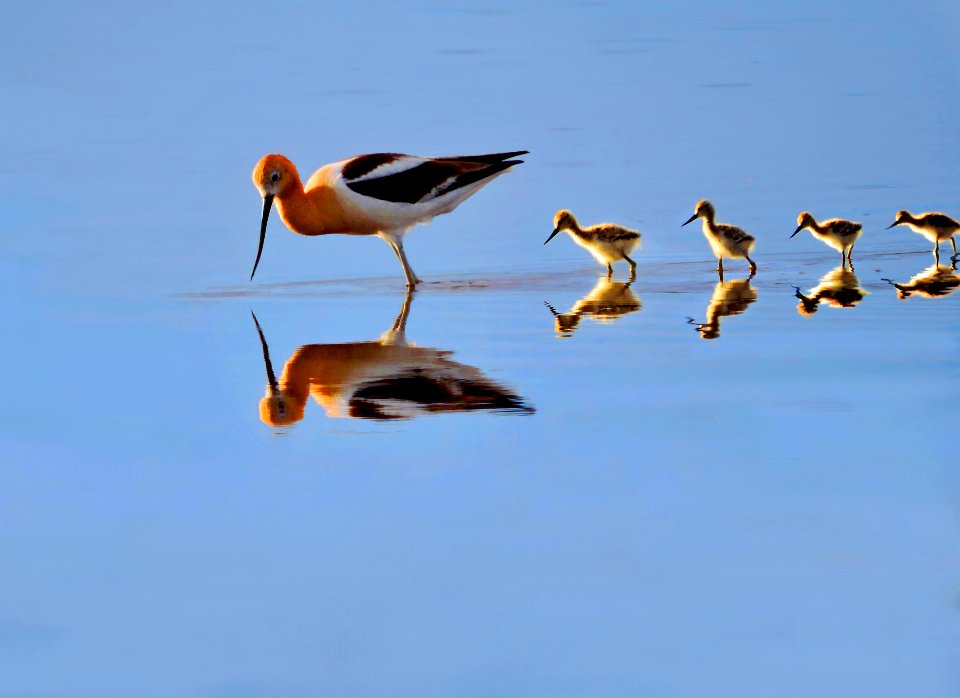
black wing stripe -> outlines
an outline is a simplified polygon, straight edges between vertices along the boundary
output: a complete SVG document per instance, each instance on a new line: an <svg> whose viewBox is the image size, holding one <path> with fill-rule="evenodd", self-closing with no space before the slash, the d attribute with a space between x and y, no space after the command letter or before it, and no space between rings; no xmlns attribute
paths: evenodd
<svg viewBox="0 0 960 698"><path fill-rule="evenodd" d="M360 178L381 166L395 161L405 156L401 154L393 153L377 153L373 154L363 155L354 158L345 164L342 169L342 175L344 179L348 181Z"/></svg>
<svg viewBox="0 0 960 698"><path fill-rule="evenodd" d="M435 191L437 196L444 194L498 173L520 162L510 161L498 163L470 172L462 173L460 167L452 163L434 160L428 160L410 169L379 177L375 177L356 182L347 181L347 186L358 194L385 201L414 204Z"/></svg>
<svg viewBox="0 0 960 698"><path fill-rule="evenodd" d="M444 185L438 190L436 195L440 196L455 190L474 183L492 176L523 162L518 160L508 160L503 162L497 163L481 170L464 173L448 184Z"/></svg>
<svg viewBox="0 0 960 698"><path fill-rule="evenodd" d="M492 164L499 163L505 160L526 154L530 151L523 150L492 154L435 158L441 160L455 162L474 162Z"/></svg>
<svg viewBox="0 0 960 698"><path fill-rule="evenodd" d="M434 161L426 161L412 168L380 177L371 178L358 182L347 182L347 186L358 194L386 201L402 203L416 203L433 190L457 174L457 169L452 165L447 165Z"/></svg>

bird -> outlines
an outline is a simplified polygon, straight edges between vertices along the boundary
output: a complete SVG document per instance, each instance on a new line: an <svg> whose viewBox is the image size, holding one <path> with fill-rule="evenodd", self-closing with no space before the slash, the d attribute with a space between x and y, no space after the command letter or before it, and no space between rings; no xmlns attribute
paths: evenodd
<svg viewBox="0 0 960 698"><path fill-rule="evenodd" d="M279 379L275 374L265 336L256 315L251 312L260 341L267 378L265 393L259 404L260 420L269 426L288 427L303 419L308 398L312 396L329 418L353 418L379 420L410 419L427 414L488 411L521 415L532 414L536 411L523 397L486 377L480 369L452 360L450 351L418 346L407 341L405 331L414 293L411 288L407 292L399 313L391 328L382 334L378 340L327 344L307 344L298 348L285 363Z"/></svg>
<svg viewBox="0 0 960 698"><path fill-rule="evenodd" d="M751 285L752 276L744 279L725 281L721 278L716 285L706 310L706 321L700 324L693 318L687 318L688 324L693 324L703 340L717 339L720 335L720 324L721 318L742 314L758 298L758 293Z"/></svg>
<svg viewBox="0 0 960 698"><path fill-rule="evenodd" d="M715 223L715 209L711 202L702 200L697 203L694 214L680 227L685 226L698 218L703 218L702 230L718 260L717 271L722 281L723 273L723 257L740 258L746 258L750 265L750 275L756 274L757 266L749 255L755 245L755 238L744 230L732 225Z"/></svg>
<svg viewBox="0 0 960 698"><path fill-rule="evenodd" d="M584 317L588 317L600 323L609 323L624 315L642 310L642 301L631 289L632 282L614 282L607 278L600 277L594 287L566 313L558 312L555 307L545 301L546 306L555 317L555 329L557 337L571 337Z"/></svg>
<svg viewBox="0 0 960 698"><path fill-rule="evenodd" d="M441 157L423 157L394 153L379 153L362 155L326 165L317 170L304 185L294 164L282 154L268 154L259 160L252 171L253 182L263 199L259 245L251 277L252 281L262 254L269 215L274 201L283 222L294 232L310 236L330 234L376 235L388 243L402 265L408 288L414 288L420 281L410 266L403 248L403 236L416 224L427 223L435 216L453 211L458 205L496 177L523 161L515 158L528 152L524 150L482 155Z"/></svg>
<svg viewBox="0 0 960 698"><path fill-rule="evenodd" d="M817 286L804 295L799 287L795 287L795 297L799 299L797 310L800 315L808 317L816 313L822 301L835 308L851 308L858 304L869 292L860 287L860 282L851 267L842 264L823 275Z"/></svg>
<svg viewBox="0 0 960 698"><path fill-rule="evenodd" d="M792 238L805 228L809 229L814 237L836 250L841 252L843 266L849 262L852 268L852 260L850 256L854 245L862 232L862 227L860 223L837 218L829 219L818 223L810 212L804 211L797 216L798 227L789 238Z"/></svg>
<svg viewBox="0 0 960 698"><path fill-rule="evenodd" d="M583 229L569 210L561 209L554 215L554 229L543 245L548 243L561 231L568 232L575 243L587 250L598 262L607 266L609 279L613 273L612 262L626 260L630 266L631 281L636 276L636 262L628 255L641 245L641 236L639 232L612 223L602 223Z"/></svg>
<svg viewBox="0 0 960 698"><path fill-rule="evenodd" d="M899 210L894 221L887 229L903 224L909 226L914 232L923 236L935 245L934 250L935 259L939 261L939 245L941 241L950 240L953 250L953 258L957 257L957 248L954 236L960 231L960 223L945 214L937 212L927 212L914 216L905 210Z"/></svg>

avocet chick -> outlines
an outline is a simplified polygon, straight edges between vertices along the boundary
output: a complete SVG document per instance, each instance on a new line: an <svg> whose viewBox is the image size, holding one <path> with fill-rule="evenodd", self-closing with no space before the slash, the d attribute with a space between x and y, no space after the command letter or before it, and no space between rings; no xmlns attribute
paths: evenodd
<svg viewBox="0 0 960 698"><path fill-rule="evenodd" d="M897 213L895 221L887 229L903 224L911 228L914 232L921 235L934 244L934 256L939 261L939 245L941 241L950 240L953 250L953 256L957 258L957 248L954 236L960 229L960 223L945 214L937 212L929 212L923 213L918 216L914 216L904 209Z"/></svg>
<svg viewBox="0 0 960 698"><path fill-rule="evenodd" d="M755 245L755 238L744 230L732 225L715 223L715 207L708 200L702 200L697 203L694 214L682 225L684 226L699 218L703 218L702 230L718 260L717 270L722 280L723 270L722 262L724 257L737 258L746 258L750 265L750 275L756 274L757 266L749 255Z"/></svg>
<svg viewBox="0 0 960 698"><path fill-rule="evenodd" d="M852 267L852 260L850 256L854 245L862 232L862 227L860 223L837 218L831 219L818 223L810 212L804 211L799 214L797 218L798 227L789 238L792 238L805 228L810 230L814 237L830 247L842 253L842 265L849 263Z"/></svg>
<svg viewBox="0 0 960 698"><path fill-rule="evenodd" d="M630 266L631 281L636 276L636 262L628 255L641 245L641 236L639 232L609 223L602 223L582 229L571 211L563 209L557 212L554 219L554 229L543 245L545 245L561 231L568 232L576 244L584 248L601 264L606 264L609 279L613 274L612 262L626 260Z"/></svg>

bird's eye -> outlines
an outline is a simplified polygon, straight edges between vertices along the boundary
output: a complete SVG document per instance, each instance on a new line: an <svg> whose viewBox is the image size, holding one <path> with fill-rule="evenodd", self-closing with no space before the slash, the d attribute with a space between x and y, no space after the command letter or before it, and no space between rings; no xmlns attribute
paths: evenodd
<svg viewBox="0 0 960 698"><path fill-rule="evenodd" d="M280 177L280 173L276 171L275 171L270 174L270 180L271 182L275 182L279 181Z"/></svg>

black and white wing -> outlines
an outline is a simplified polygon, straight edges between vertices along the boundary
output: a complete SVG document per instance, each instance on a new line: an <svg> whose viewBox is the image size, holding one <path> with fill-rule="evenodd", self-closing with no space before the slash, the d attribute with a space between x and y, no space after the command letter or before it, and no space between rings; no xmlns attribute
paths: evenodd
<svg viewBox="0 0 960 698"><path fill-rule="evenodd" d="M513 158L529 151L515 151L504 153L469 156L430 158L391 153L382 153L363 155L344 162L341 173L342 181L350 191L360 196L384 202L407 204L427 204L469 186L491 178L522 162Z"/></svg>

